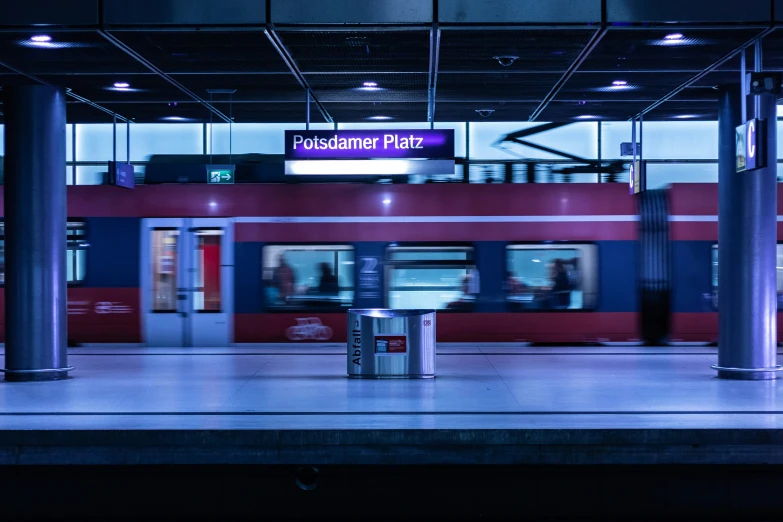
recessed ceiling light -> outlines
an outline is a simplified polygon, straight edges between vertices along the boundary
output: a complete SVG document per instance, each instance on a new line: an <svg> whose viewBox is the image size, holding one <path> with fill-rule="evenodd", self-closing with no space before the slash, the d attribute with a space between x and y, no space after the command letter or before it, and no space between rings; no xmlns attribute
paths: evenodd
<svg viewBox="0 0 783 522"><path fill-rule="evenodd" d="M385 198L383 201L383 202L385 205L389 205L391 203L391 199L389 198Z"/></svg>
<svg viewBox="0 0 783 522"><path fill-rule="evenodd" d="M388 116L382 116L378 115L380 116L371 116L366 119L379 121L385 120L389 120L393 119L392 117Z"/></svg>
<svg viewBox="0 0 783 522"><path fill-rule="evenodd" d="M129 87L129 83L125 82L116 82L112 85L116 88L121 89L127 88Z"/></svg>
<svg viewBox="0 0 783 522"><path fill-rule="evenodd" d="M363 86L366 87L376 87L379 85L375 82L369 81L365 82L363 82Z"/></svg>
<svg viewBox="0 0 783 522"><path fill-rule="evenodd" d="M684 38L683 34L679 33L671 33L673 34L669 34L664 37L665 40L680 40Z"/></svg>
<svg viewBox="0 0 783 522"><path fill-rule="evenodd" d="M167 116L160 119L163 119L161 120L170 121L182 122L185 121L191 121L191 119L178 116Z"/></svg>
<svg viewBox="0 0 783 522"><path fill-rule="evenodd" d="M679 119L690 119L700 117L697 115L689 114L685 114L683 115L678 115L674 116L674 118Z"/></svg>
<svg viewBox="0 0 783 522"><path fill-rule="evenodd" d="M627 82L625 81L620 80L616 80L612 82L613 87L614 86L627 86Z"/></svg>
<svg viewBox="0 0 783 522"><path fill-rule="evenodd" d="M51 36L47 35L35 35L30 38L31 41L40 43L49 42L52 40Z"/></svg>
<svg viewBox="0 0 783 522"><path fill-rule="evenodd" d="M576 119L596 119L600 118L600 116L592 115L579 115L581 116L576 116Z"/></svg>

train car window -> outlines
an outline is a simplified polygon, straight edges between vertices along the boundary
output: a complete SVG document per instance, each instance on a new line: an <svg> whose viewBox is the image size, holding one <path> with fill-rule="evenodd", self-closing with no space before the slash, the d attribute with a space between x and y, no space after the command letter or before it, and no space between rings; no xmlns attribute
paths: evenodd
<svg viewBox="0 0 783 522"><path fill-rule="evenodd" d="M152 278L152 312L164 313L163 312L173 313L177 312L178 289L178 264L180 231L176 228L165 228L161 227L151 230Z"/></svg>
<svg viewBox="0 0 783 522"><path fill-rule="evenodd" d="M435 246L394 246L387 249L387 306L391 308L412 309L430 309L456 311L472 311L479 291L479 274L473 259L473 247Z"/></svg>
<svg viewBox="0 0 783 522"><path fill-rule="evenodd" d="M590 244L526 245L510 245L506 251L506 273L504 279L504 287L507 302L512 309L525 311L534 310L577 310L594 309L597 299L597 246Z"/></svg>
<svg viewBox="0 0 783 522"><path fill-rule="evenodd" d="M86 276L86 250L88 246L85 223L76 221L67 222L66 236L67 240L66 259L66 265L67 283L72 284L83 282ZM5 234L4 223L0 222L0 284L5 284Z"/></svg>
<svg viewBox="0 0 783 522"><path fill-rule="evenodd" d="M354 299L354 248L348 245L268 245L263 248L262 257L265 300L270 308L285 310L311 309L315 308L338 309L350 307Z"/></svg>
<svg viewBox="0 0 783 522"><path fill-rule="evenodd" d="M704 296L705 300L709 301L709 307L716 311L718 304L718 245L713 245L711 251L711 294ZM776 246L776 281L777 307L779 310L783 309L783 244L778 243Z"/></svg>

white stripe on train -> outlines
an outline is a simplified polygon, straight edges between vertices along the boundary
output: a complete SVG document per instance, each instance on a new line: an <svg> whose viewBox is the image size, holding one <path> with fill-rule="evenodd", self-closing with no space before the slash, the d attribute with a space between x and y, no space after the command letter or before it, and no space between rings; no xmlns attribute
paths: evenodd
<svg viewBox="0 0 783 522"><path fill-rule="evenodd" d="M321 223L535 223L550 222L561 223L584 222L639 222L639 215L551 215L549 216L311 216L275 217L239 217L234 220L238 223L300 223L304 224ZM718 222L718 215L670 215L667 220L671 222ZM777 216L777 222L783 221L783 216Z"/></svg>
<svg viewBox="0 0 783 522"><path fill-rule="evenodd" d="M270 217L238 217L234 222L241 223L528 223L551 222L635 222L639 220L638 215L580 215L564 216L559 216L328 216L322 217L318 216Z"/></svg>

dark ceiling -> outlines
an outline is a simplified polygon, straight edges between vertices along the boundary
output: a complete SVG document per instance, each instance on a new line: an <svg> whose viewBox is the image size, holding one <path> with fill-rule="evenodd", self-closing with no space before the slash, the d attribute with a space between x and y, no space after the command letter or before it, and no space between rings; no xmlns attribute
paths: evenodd
<svg viewBox="0 0 783 522"><path fill-rule="evenodd" d="M331 2L289 0L277 8L276 0L258 3L266 7L257 23L224 20L214 5L223 5L229 11L238 0L213 1L213 9L201 17L207 23L197 24L191 18L201 12L196 7L212 0L139 0L135 11L118 4L121 0L69 0L75 10L101 5L95 16L115 17L108 22L85 23L69 10L69 23L32 27L37 15L30 7L0 18L0 87L40 81L69 89L77 96L68 99L68 122L111 122L114 115L136 121L293 122L306 120L307 86L314 100L310 107L311 122L369 122L380 117L394 121L571 121L577 119L625 120L643 112L646 120L675 118L716 119L717 93L715 86L740 80L738 51L762 35L765 69L783 70L783 30L775 30L774 13L768 21L694 20L684 16L688 25L652 21L610 22L610 15L622 19L623 0L547 0L554 6L579 6L586 13L598 12L599 19L557 21L559 13L536 14L542 20L509 23L491 10L522 16L511 0L474 0L487 8L482 24L471 17L476 7L467 8L463 0L437 0L428 8L441 10L438 22L417 20L423 0L332 0ZM277 12L288 22L296 6L329 7L350 17L367 18L369 23L310 23L311 12L299 13L302 23L272 23ZM412 24L391 16L381 24L366 5L407 7ZM165 23L154 23L161 6L189 6L198 13L185 15L168 8ZM51 35L51 42L31 43L32 35ZM661 1L676 16L678 2ZM518 57L505 67L495 57ZM24 3L57 5L56 1L30 0ZM748 48L748 69L753 65L753 47ZM125 90L112 87L116 81L130 84ZM667 35L682 33L682 39L666 40ZM209 90L236 90L232 95ZM650 111L645 110L662 100L668 100ZM485 119L478 110L493 111ZM721 12L722 18L732 17L731 12ZM695 79L702 71L716 69Z"/></svg>

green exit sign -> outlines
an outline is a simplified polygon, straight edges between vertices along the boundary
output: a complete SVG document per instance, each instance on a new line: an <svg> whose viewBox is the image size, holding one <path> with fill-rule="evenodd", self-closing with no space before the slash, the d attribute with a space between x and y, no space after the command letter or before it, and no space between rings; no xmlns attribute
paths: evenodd
<svg viewBox="0 0 783 522"><path fill-rule="evenodd" d="M207 182L210 184L234 184L235 180L234 171L234 165L226 165L216 166L212 166L207 166Z"/></svg>

